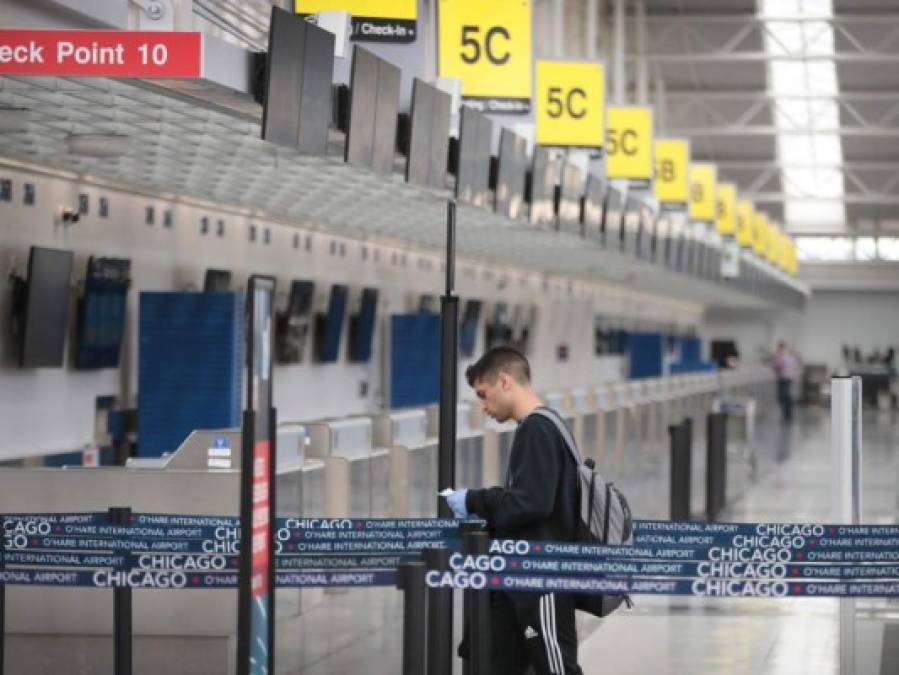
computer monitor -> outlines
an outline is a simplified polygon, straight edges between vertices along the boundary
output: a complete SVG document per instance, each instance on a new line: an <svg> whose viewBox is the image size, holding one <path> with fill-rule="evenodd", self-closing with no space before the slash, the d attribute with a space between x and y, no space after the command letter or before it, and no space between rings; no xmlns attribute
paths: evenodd
<svg viewBox="0 0 899 675"><path fill-rule="evenodd" d="M372 352L372 346L377 315L378 289L367 287L362 290L359 312L351 317L350 321L349 342L349 361L354 362L366 362L370 360Z"/></svg>
<svg viewBox="0 0 899 675"><path fill-rule="evenodd" d="M73 252L32 246L29 255L27 280L21 288L21 297L14 310L14 325L16 329L19 351L18 356L19 366L26 368L62 367L64 363L64 348L68 324Z"/></svg>
<svg viewBox="0 0 899 675"><path fill-rule="evenodd" d="M473 355L476 343L477 335L477 328L483 303L479 300L469 300L466 301L459 329L459 352L462 357L469 358Z"/></svg>
<svg viewBox="0 0 899 675"><path fill-rule="evenodd" d="M279 363L285 364L300 363L304 357L305 348L311 324L311 315L314 298L315 285L313 281L296 279L291 282L287 307L285 311L276 313L275 347L276 355Z"/></svg>
<svg viewBox="0 0 899 675"><path fill-rule="evenodd" d="M349 108L349 121L345 149L345 162L372 169L375 173L388 174L393 170L395 156L401 72L398 67L358 46L354 46L351 73Z"/></svg>
<svg viewBox="0 0 899 675"><path fill-rule="evenodd" d="M208 268L205 273L203 289L204 292L229 292L231 289L231 270Z"/></svg>
<svg viewBox="0 0 899 675"><path fill-rule="evenodd" d="M78 304L78 313L75 358L75 367L81 369L118 368L126 320L127 295L130 282L130 259L90 257L88 262L83 295Z"/></svg>
<svg viewBox="0 0 899 675"><path fill-rule="evenodd" d="M409 142L406 167L406 181L413 184L436 189L445 189L452 96L420 80L415 78L413 85L410 119Z"/></svg>
<svg viewBox="0 0 899 675"><path fill-rule="evenodd" d="M535 225L553 225L555 221L554 200L558 170L556 161L548 150L540 146L535 146L533 154L531 171L529 180L530 222Z"/></svg>
<svg viewBox="0 0 899 675"><path fill-rule="evenodd" d="M321 156L326 154L329 127L331 120L331 91L334 61L334 35L291 12L273 6L272 10L264 82L262 138L277 144L297 148L301 153Z"/></svg>
<svg viewBox="0 0 899 675"><path fill-rule="evenodd" d="M339 355L339 349L348 292L347 286L342 284L333 284L330 290L327 312L316 317L316 355L320 362L336 362Z"/></svg>
<svg viewBox="0 0 899 675"><path fill-rule="evenodd" d="M498 213L513 219L518 218L523 212L526 175L528 167L527 140L516 134L509 129L505 128L501 130L499 152L497 160L497 176L494 194L494 210Z"/></svg>
<svg viewBox="0 0 899 675"><path fill-rule="evenodd" d="M462 106L460 114L460 126L458 146L458 157L456 163L456 197L459 201L484 207L488 202L492 133L492 124L487 116L467 106Z"/></svg>

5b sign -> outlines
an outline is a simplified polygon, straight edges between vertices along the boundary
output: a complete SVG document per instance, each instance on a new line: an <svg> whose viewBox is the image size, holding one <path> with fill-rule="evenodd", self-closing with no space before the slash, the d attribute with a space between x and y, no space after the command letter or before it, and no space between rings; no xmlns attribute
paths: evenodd
<svg viewBox="0 0 899 675"><path fill-rule="evenodd" d="M699 163L690 165L690 193L689 214L691 219L695 221L701 221L714 224L716 220L717 174L716 165Z"/></svg>
<svg viewBox="0 0 899 675"><path fill-rule="evenodd" d="M669 139L660 139L655 142L655 159L654 186L655 194L660 203L671 204L686 204L689 199L688 165L689 161L689 144L687 140Z"/></svg>
<svg viewBox="0 0 899 675"><path fill-rule="evenodd" d="M607 159L607 176L613 179L629 179L633 181L649 183L653 176L653 121L651 109L642 107L609 107L608 112L608 126L606 134Z"/></svg>
<svg viewBox="0 0 899 675"><path fill-rule="evenodd" d="M604 118L605 76L602 64L574 62L540 61L536 67L536 141L539 145L598 148L603 146L605 122Z"/></svg>
<svg viewBox="0 0 899 675"><path fill-rule="evenodd" d="M531 67L532 35L531 20L531 3L527 0L494 0L488 3L477 0L440 0L438 22L438 69L440 77L456 78L462 81L462 96L473 101L475 107L487 112L529 112L532 90Z"/></svg>

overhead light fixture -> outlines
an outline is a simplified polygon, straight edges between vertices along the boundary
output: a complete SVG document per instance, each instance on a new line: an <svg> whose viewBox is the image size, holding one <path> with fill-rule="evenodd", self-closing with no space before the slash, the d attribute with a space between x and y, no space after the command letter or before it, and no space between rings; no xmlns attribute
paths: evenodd
<svg viewBox="0 0 899 675"><path fill-rule="evenodd" d="M26 108L6 107L0 107L0 133L18 133L28 131L28 123L30 116L30 110Z"/></svg>
<svg viewBox="0 0 899 675"><path fill-rule="evenodd" d="M83 134L69 134L65 140L69 154L79 155L96 158L113 158L120 157L128 152L133 139L128 135L120 134L85 133Z"/></svg>

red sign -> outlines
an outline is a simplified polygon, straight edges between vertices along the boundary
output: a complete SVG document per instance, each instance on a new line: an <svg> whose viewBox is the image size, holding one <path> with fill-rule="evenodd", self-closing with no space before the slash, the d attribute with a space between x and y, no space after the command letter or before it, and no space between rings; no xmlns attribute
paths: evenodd
<svg viewBox="0 0 899 675"><path fill-rule="evenodd" d="M251 564L251 598L258 598L268 593L269 585L269 543L272 535L270 519L269 469L270 465L270 440L259 440L255 442L253 457L252 511Z"/></svg>
<svg viewBox="0 0 899 675"><path fill-rule="evenodd" d="M0 75L122 77L159 78L179 77L188 78L200 78L202 67L202 40L200 32L158 32L83 30L8 30L0 30Z"/></svg>

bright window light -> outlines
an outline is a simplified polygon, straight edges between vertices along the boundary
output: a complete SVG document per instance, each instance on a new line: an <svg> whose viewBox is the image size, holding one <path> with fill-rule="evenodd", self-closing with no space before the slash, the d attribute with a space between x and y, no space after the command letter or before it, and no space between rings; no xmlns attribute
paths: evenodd
<svg viewBox="0 0 899 675"><path fill-rule="evenodd" d="M778 131L777 144L785 202L785 218L788 232L794 224L797 230L813 231L816 226L832 230L836 226L845 227L845 182L841 169L843 158L841 137L837 132L840 125L838 102L839 84L834 60L826 58L835 54L834 30L830 20L833 16L833 0L758 0L759 15L765 22L763 36L766 51L772 57L768 63L769 89L774 98L774 124ZM853 255L853 243L849 240L849 260ZM828 246L818 241L812 246Z"/></svg>
<svg viewBox="0 0 899 675"><path fill-rule="evenodd" d="M899 238L893 237L880 237L878 240L878 257L883 260L894 261L899 261Z"/></svg>
<svg viewBox="0 0 899 675"><path fill-rule="evenodd" d="M855 260L868 261L875 260L877 257L877 243L875 237L860 237L855 240Z"/></svg>
<svg viewBox="0 0 899 675"><path fill-rule="evenodd" d="M848 237L797 237L796 240L798 256L801 261L848 261L853 259L854 251L853 240Z"/></svg>

